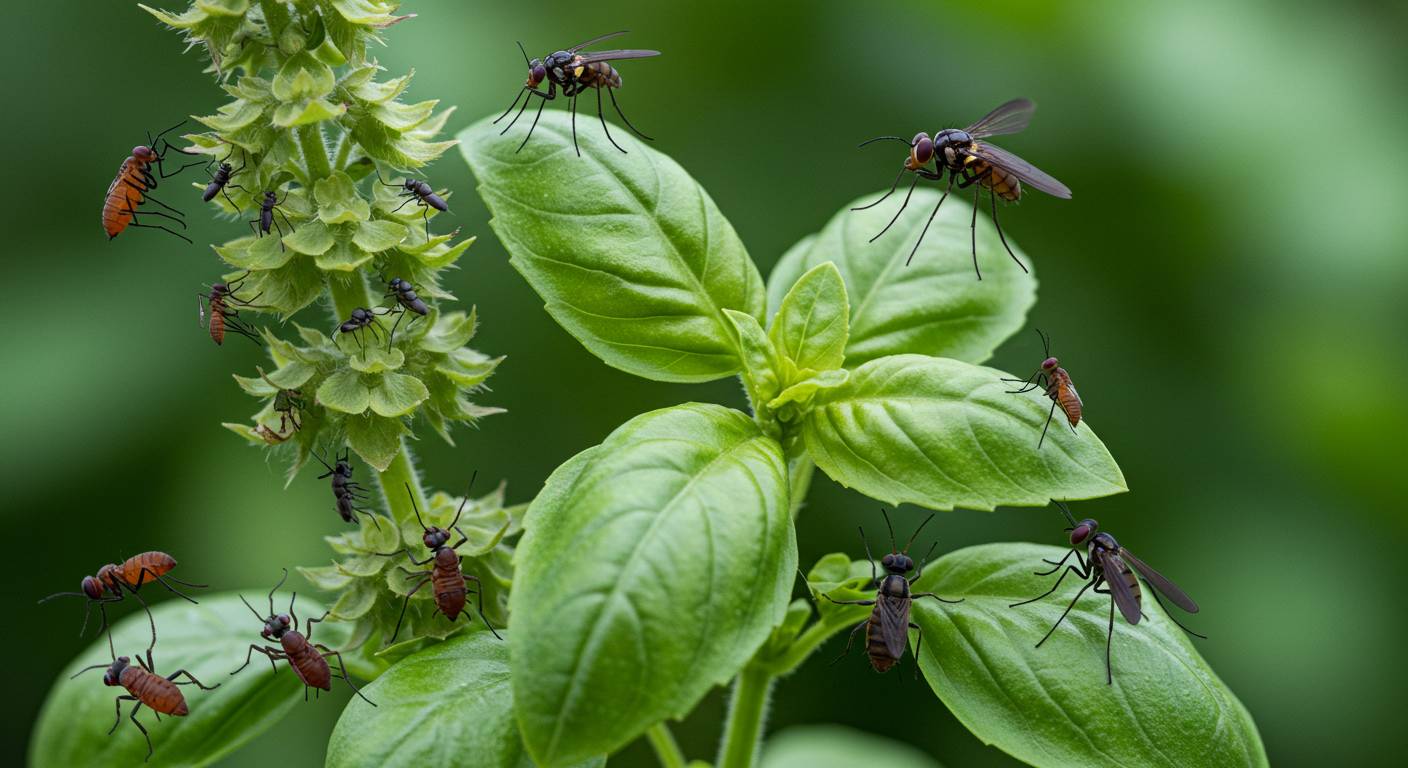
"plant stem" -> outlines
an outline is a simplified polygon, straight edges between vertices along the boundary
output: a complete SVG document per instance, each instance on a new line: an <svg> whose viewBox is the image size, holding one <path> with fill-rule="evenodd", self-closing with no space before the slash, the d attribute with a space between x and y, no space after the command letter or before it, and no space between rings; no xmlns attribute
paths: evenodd
<svg viewBox="0 0 1408 768"><path fill-rule="evenodd" d="M369 306L371 302L364 276L358 271L348 274L344 280L330 274L327 282L330 295L332 299L335 323L340 323L350 317L355 309Z"/></svg>
<svg viewBox="0 0 1408 768"><path fill-rule="evenodd" d="M352 147L351 135L350 131L345 130L340 137L333 162L333 168L337 170L344 170Z"/></svg>
<svg viewBox="0 0 1408 768"><path fill-rule="evenodd" d="M332 171L322 133L317 124L301 125L297 130L298 139L303 152L310 183L331 175Z"/></svg>
<svg viewBox="0 0 1408 768"><path fill-rule="evenodd" d="M687 761L667 725L661 721L647 730L646 735L658 758L662 768L685 768Z"/></svg>
<svg viewBox="0 0 1408 768"><path fill-rule="evenodd" d="M718 762L718 768L751 768L757 754L764 723L766 706L774 680L773 675L767 670L750 662L737 677L730 700L728 718Z"/></svg>
<svg viewBox="0 0 1408 768"><path fill-rule="evenodd" d="M814 471L816 466L808 454L802 452L800 456L788 458L789 493L790 503L790 516L795 521L806 499Z"/></svg>
<svg viewBox="0 0 1408 768"><path fill-rule="evenodd" d="M768 662L767 667L770 673L776 676L786 676L798 667L823 643L838 632L853 626L854 622L848 620L844 622L830 622L823 620L817 620L793 641L784 655Z"/></svg>
<svg viewBox="0 0 1408 768"><path fill-rule="evenodd" d="M421 487L413 458L403 439L401 448L385 471L378 473L378 481L388 510L398 524L416 521L415 511L405 490L408 485L416 505L422 510L428 510L428 505Z"/></svg>

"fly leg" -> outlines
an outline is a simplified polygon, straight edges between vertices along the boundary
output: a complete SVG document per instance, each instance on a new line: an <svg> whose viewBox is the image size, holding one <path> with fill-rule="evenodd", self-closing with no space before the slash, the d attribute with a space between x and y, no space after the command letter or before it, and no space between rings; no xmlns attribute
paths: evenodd
<svg viewBox="0 0 1408 768"><path fill-rule="evenodd" d="M829 664L833 665L837 663L848 655L852 647L854 638L857 632L868 624L869 620L868 618L855 626L848 636L848 641L845 648L841 654Z"/></svg>

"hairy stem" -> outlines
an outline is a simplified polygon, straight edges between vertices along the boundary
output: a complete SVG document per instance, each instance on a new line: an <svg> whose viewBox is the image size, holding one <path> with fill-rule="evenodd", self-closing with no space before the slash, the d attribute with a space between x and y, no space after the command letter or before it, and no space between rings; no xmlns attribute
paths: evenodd
<svg viewBox="0 0 1408 768"><path fill-rule="evenodd" d="M763 730L767 703L775 677L767 670L750 662L736 679L730 699L728 717L718 761L718 768L750 768L754 764Z"/></svg>
<svg viewBox="0 0 1408 768"><path fill-rule="evenodd" d="M344 279L331 275L327 281L335 315L334 322L339 323L349 318L355 309L371 306L371 302L364 276L360 271L348 274Z"/></svg>
<svg viewBox="0 0 1408 768"><path fill-rule="evenodd" d="M414 498L415 504L424 514L428 507L415 465L413 457L403 438L401 448L387 469L379 474L378 479L387 509L397 524L416 521L415 510L412 506L411 497ZM408 497L406 490L408 485L412 496Z"/></svg>
<svg viewBox="0 0 1408 768"><path fill-rule="evenodd" d="M657 756L662 768L685 768L687 761L667 725L661 721L647 730L646 735Z"/></svg>
<svg viewBox="0 0 1408 768"><path fill-rule="evenodd" d="M796 638L783 655L767 661L766 666L770 673L776 676L785 676L794 671L823 643L838 632L854 627L856 621L863 620L863 616L853 621L849 617L843 622L833 616L828 620L819 620L815 622Z"/></svg>
<svg viewBox="0 0 1408 768"><path fill-rule="evenodd" d="M331 175L332 171L322 133L320 128L317 124L301 125L297 130L297 136L304 155L305 162L309 175L309 182L312 183Z"/></svg>

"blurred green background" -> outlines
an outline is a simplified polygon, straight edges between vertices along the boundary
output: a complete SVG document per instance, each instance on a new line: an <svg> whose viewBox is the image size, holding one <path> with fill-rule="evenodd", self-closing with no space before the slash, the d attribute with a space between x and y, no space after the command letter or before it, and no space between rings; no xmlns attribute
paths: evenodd
<svg viewBox="0 0 1408 768"><path fill-rule="evenodd" d="M409 96L458 105L452 131L505 107L525 74L515 39L536 56L618 27L634 30L622 43L665 51L660 59L622 64L626 113L708 188L766 275L780 254L853 198L888 186L897 156L855 144L869 136L965 125L1005 99L1028 95L1041 105L1031 129L1002 142L1070 185L1072 202L1033 194L1002 220L1037 266L1041 290L1033 316L1079 383L1089 417L1122 465L1133 493L1079 506L1199 599L1200 650L1252 711L1275 765L1387 765L1403 745L1405 540L1403 442L1408 433L1408 230L1405 5L1368 2L1011 2L996 10L974 3L666 3L601 1L592 3L407 2L419 17L390 29L379 60L394 74L418 70ZM191 114L209 114L224 100L196 54L129 2L50 2L13 10L2 32L8 173L3 192L6 292L0 341L5 598L12 611L1 742L18 757L52 677L78 650L79 601L35 607L36 597L76 586L99 565L152 547L176 554L184 579L262 591L284 566L327 561L321 535L339 530L325 484L306 472L284 491L281 470L218 425L254 412L228 375L263 361L240 339L217 349L196 324L195 290L221 271L207 244L240 235L242 225L217 221L181 186L197 246L144 230L107 242L99 227L99 202L121 159L145 134ZM639 381L600 364L551 321L492 235L465 165L453 151L428 171L433 185L455 189L453 223L481 236L448 286L481 313L480 350L509 356L480 402L510 410L458 435L455 450L428 436L418 449L433 485L459 488L472 470L508 480L511 500L529 500L552 468L637 413L691 399L744 404L736 381L686 387ZM771 728L833 720L906 740L955 767L1014 764L968 734L908 671L875 676L860 657L828 669L840 639L775 691ZM798 528L804 564L833 549L859 554L855 523L877 524L876 504L818 477ZM340 700L313 702L222 765L318 765ZM1061 518L1052 510L944 513L936 525L944 550L995 540L1061 541ZM677 732L689 756L713 756L723 701L716 691ZM1029 329L1002 347L993 364L1026 374L1041 348ZM637 743L611 764L652 765L650 751ZM922 512L901 509L897 526L909 529Z"/></svg>

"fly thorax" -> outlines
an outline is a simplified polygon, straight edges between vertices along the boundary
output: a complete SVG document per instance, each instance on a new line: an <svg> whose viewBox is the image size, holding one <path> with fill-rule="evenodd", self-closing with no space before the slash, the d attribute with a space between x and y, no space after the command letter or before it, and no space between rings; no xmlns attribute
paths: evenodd
<svg viewBox="0 0 1408 768"><path fill-rule="evenodd" d="M437 566L446 567L454 566L458 564L458 556L456 552L448 547L444 547L437 550L435 554L435 561Z"/></svg>
<svg viewBox="0 0 1408 768"><path fill-rule="evenodd" d="M908 597L909 593L909 585L907 580L902 576L892 574L885 577L880 588L880 592L887 597L900 598Z"/></svg>

